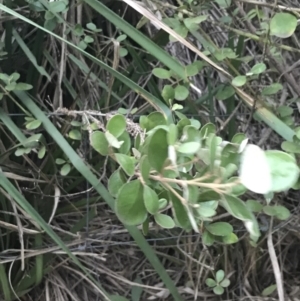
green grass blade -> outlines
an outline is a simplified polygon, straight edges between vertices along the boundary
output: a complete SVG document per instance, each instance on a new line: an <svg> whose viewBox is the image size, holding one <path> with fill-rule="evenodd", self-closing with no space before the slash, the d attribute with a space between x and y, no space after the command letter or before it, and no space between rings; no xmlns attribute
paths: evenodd
<svg viewBox="0 0 300 301"><path fill-rule="evenodd" d="M36 280L35 281L35 285L39 285L41 283L43 276L44 264L43 260L43 256L42 254L35 256L35 267L36 271L35 276ZM43 243L42 236L42 234L39 234L35 235L35 247L38 248L42 247Z"/></svg>
<svg viewBox="0 0 300 301"><path fill-rule="evenodd" d="M293 136L296 135L295 131L293 130L283 122L275 115L267 109L263 107L259 108L258 107L253 115L264 122L278 134L283 138L288 141L293 141Z"/></svg>
<svg viewBox="0 0 300 301"><path fill-rule="evenodd" d="M13 35L15 38L17 42L28 58L35 67L39 72L42 75L46 77L47 77L48 80L51 81L51 77L46 71L44 68L44 67L38 65L36 58L32 53L30 49L27 46L18 33L14 28L13 31Z"/></svg>
<svg viewBox="0 0 300 301"><path fill-rule="evenodd" d="M27 138L11 119L5 112L1 107L0 109L0 119L10 131L17 140L21 143L23 143Z"/></svg>
<svg viewBox="0 0 300 301"><path fill-rule="evenodd" d="M9 283L6 272L4 264L0 264L0 282L2 289L2 290L4 296L4 300L6 301L10 301L11 299L11 292Z"/></svg>

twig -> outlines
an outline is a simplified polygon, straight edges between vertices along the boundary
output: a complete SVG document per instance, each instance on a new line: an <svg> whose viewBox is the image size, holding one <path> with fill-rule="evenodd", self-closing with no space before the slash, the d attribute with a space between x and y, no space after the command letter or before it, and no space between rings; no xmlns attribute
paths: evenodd
<svg viewBox="0 0 300 301"><path fill-rule="evenodd" d="M278 295L279 301L284 301L284 292L283 285L282 276L274 247L272 237L272 231L273 221L273 217L271 217L270 226L267 241L268 249L272 265L275 278L276 282Z"/></svg>

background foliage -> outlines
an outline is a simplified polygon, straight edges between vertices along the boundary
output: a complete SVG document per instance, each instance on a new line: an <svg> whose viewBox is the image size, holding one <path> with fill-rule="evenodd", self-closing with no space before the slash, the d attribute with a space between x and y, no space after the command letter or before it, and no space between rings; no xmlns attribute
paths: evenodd
<svg viewBox="0 0 300 301"><path fill-rule="evenodd" d="M272 296L282 301L297 295L299 274L298 257L298 229L299 150L300 136L298 120L300 88L298 84L299 30L298 24L300 9L298 1L267 3L243 0L188 1L132 0L114 1L22 0L13 2L5 0L0 4L0 60L0 100L1 165L0 180L0 300L89 299L122 301L127 300L199 300L261 298Z"/></svg>

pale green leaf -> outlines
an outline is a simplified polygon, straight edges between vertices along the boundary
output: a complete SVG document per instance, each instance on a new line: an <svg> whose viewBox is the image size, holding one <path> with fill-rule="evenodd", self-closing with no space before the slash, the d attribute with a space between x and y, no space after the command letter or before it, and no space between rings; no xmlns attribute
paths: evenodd
<svg viewBox="0 0 300 301"><path fill-rule="evenodd" d="M265 152L271 173L271 190L274 192L280 192L285 191L291 188L297 181L299 177L299 168L295 159L295 158L288 154L281 151L273 150L269 150Z"/></svg>
<svg viewBox="0 0 300 301"><path fill-rule="evenodd" d="M185 86L181 85L177 85L175 88L175 99L179 101L183 101L184 100L188 97L189 93L189 91Z"/></svg>
<svg viewBox="0 0 300 301"><path fill-rule="evenodd" d="M224 270L218 270L216 273L216 281L219 283L224 279L225 275L225 274Z"/></svg>
<svg viewBox="0 0 300 301"><path fill-rule="evenodd" d="M153 74L157 77L161 79L169 79L171 76L170 70L169 72L168 70L161 68L154 68L152 71Z"/></svg>
<svg viewBox="0 0 300 301"><path fill-rule="evenodd" d="M222 286L218 285L213 289L213 290L216 295L222 295L224 292L224 288Z"/></svg>
<svg viewBox="0 0 300 301"><path fill-rule="evenodd" d="M113 135L117 138L125 131L126 127L126 120L124 116L119 114L118 114L116 115L115 115L111 118L109 120L106 126L106 129Z"/></svg>
<svg viewBox="0 0 300 301"><path fill-rule="evenodd" d="M148 212L153 215L157 213L159 209L159 199L157 193L147 185L144 185L143 196L145 206Z"/></svg>
<svg viewBox="0 0 300 301"><path fill-rule="evenodd" d="M37 129L39 126L40 128L41 122L40 120L34 120L26 124L26 128L30 130Z"/></svg>
<svg viewBox="0 0 300 301"><path fill-rule="evenodd" d="M272 285L271 285L265 288L262 292L262 296L263 296L265 297L270 295L276 290L277 286L278 285L274 284Z"/></svg>
<svg viewBox="0 0 300 301"><path fill-rule="evenodd" d="M235 77L232 81L232 85L237 86L235 87L240 87L244 85L247 81L247 80L246 76L239 76Z"/></svg>
<svg viewBox="0 0 300 301"><path fill-rule="evenodd" d="M216 286L217 284L215 280L211 278L207 278L205 282L208 287L212 287L211 288Z"/></svg>
<svg viewBox="0 0 300 301"><path fill-rule="evenodd" d="M139 180L135 180L130 182L123 185L119 191L116 201L116 212L120 220L124 223L128 225L137 225L141 224L146 220L147 216L147 211L144 205L143 196L143 188Z"/></svg>
<svg viewBox="0 0 300 301"><path fill-rule="evenodd" d="M109 145L104 133L100 131L94 131L91 135L90 140L91 146L98 152L102 155L105 156L109 154Z"/></svg>
<svg viewBox="0 0 300 301"><path fill-rule="evenodd" d="M82 133L78 130L74 129L75 130L71 130L69 133L69 137L74 140L78 140L80 141L82 137L81 134Z"/></svg>
<svg viewBox="0 0 300 301"><path fill-rule="evenodd" d="M62 176L66 176L70 171L71 169L71 165L68 163L67 163L63 165L60 171L60 172Z"/></svg>
<svg viewBox="0 0 300 301"><path fill-rule="evenodd" d="M125 172L127 174L130 176L132 176L134 175L135 167L135 160L134 158L123 154L115 153L115 156L117 161Z"/></svg>
<svg viewBox="0 0 300 301"><path fill-rule="evenodd" d="M293 14L285 12L281 12L279 13L275 13L270 22L270 34L276 36L280 38L286 38L290 37L294 33L297 26L297 18Z"/></svg>
<svg viewBox="0 0 300 301"><path fill-rule="evenodd" d="M160 226L163 228L167 229L171 229L175 227L175 224L172 218L169 216L165 214L158 213L154 215L155 222Z"/></svg>
<svg viewBox="0 0 300 301"><path fill-rule="evenodd" d="M210 232L212 234L216 236L226 236L230 235L233 231L233 227L228 223L224 222L214 222L216 223L212 223L206 226L206 230Z"/></svg>

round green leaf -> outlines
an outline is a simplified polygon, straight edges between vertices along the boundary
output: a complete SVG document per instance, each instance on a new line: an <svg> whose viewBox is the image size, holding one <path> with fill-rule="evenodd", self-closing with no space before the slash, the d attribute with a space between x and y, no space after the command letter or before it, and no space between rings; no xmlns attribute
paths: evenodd
<svg viewBox="0 0 300 301"><path fill-rule="evenodd" d="M101 155L106 156L109 154L109 145L104 133L100 131L95 131L91 134L90 139L91 145L95 150L101 154Z"/></svg>
<svg viewBox="0 0 300 301"><path fill-rule="evenodd" d="M226 278L224 280L220 282L220 285L225 288L226 286L227 288L230 284L230 280Z"/></svg>
<svg viewBox="0 0 300 301"><path fill-rule="evenodd" d="M281 13L276 13L273 17L270 22L270 34L276 36L280 38L286 38L290 37L294 33L297 26L297 18L292 14L284 12L279 12Z"/></svg>
<svg viewBox="0 0 300 301"><path fill-rule="evenodd" d="M196 153L199 149L201 145L200 142L187 142L182 144L177 148L178 152L185 154L192 154Z"/></svg>
<svg viewBox="0 0 300 301"><path fill-rule="evenodd" d="M262 93L262 95L266 96L275 94L282 90L283 88L282 84L278 83L274 83L268 86L263 88Z"/></svg>
<svg viewBox="0 0 300 301"><path fill-rule="evenodd" d="M153 74L157 77L161 79L169 79L171 76L171 72L165 69L161 68L154 68L152 71Z"/></svg>
<svg viewBox="0 0 300 301"><path fill-rule="evenodd" d="M216 236L226 236L230 235L233 231L233 227L228 223L224 222L214 222L216 223L212 223L206 226L206 230L210 232L212 234Z"/></svg>
<svg viewBox="0 0 300 301"><path fill-rule="evenodd" d="M192 118L191 120L190 118L191 126L192 126L198 130L200 129L201 125L200 121L199 121L196 119Z"/></svg>
<svg viewBox="0 0 300 301"><path fill-rule="evenodd" d="M192 30L196 30L198 25L199 24L207 19L209 15L201 15L196 17L190 18L184 18L184 24L187 29Z"/></svg>
<svg viewBox="0 0 300 301"><path fill-rule="evenodd" d="M246 201L246 205L249 210L253 212L259 213L263 209L263 205L259 202L255 200L251 200L251 199Z"/></svg>
<svg viewBox="0 0 300 301"><path fill-rule="evenodd" d="M194 126L190 125L184 127L183 132L185 139L184 143L189 142L194 142L199 143L201 140L199 129L198 131Z"/></svg>
<svg viewBox="0 0 300 301"><path fill-rule="evenodd" d="M184 100L188 97L189 93L189 91L185 86L181 85L177 85L175 88L175 99L179 101L183 101Z"/></svg>
<svg viewBox="0 0 300 301"><path fill-rule="evenodd" d="M94 41L94 40L91 36L87 35L84 37L84 42L88 44L91 43L95 42Z"/></svg>
<svg viewBox="0 0 300 301"><path fill-rule="evenodd" d="M108 131L107 130L104 134L106 139L107 139L108 143L110 146L118 149L122 146L123 142L124 141L120 141L113 135Z"/></svg>
<svg viewBox="0 0 300 301"><path fill-rule="evenodd" d="M224 198L223 198L221 203L224 208L233 216L240 220L244 221L244 224L250 234L252 240L257 241L260 236L260 233L258 224L252 212L248 209L246 205L243 201L236 197L231 195L224 195Z"/></svg>
<svg viewBox="0 0 300 301"><path fill-rule="evenodd" d="M43 145L40 149L38 153L38 158L40 159L44 158L44 157L46 153L46 147Z"/></svg>
<svg viewBox="0 0 300 301"><path fill-rule="evenodd" d="M39 120L34 120L26 124L26 128L30 130L36 129L40 126L42 122Z"/></svg>
<svg viewBox="0 0 300 301"><path fill-rule="evenodd" d="M286 207L279 205L278 205L274 206L274 207L276 219L277 218L281 220L287 220L290 216L290 212Z"/></svg>
<svg viewBox="0 0 300 301"><path fill-rule="evenodd" d="M32 85L25 83L17 83L14 88L14 90L25 91L32 89L33 87Z"/></svg>
<svg viewBox="0 0 300 301"><path fill-rule="evenodd" d="M9 78L9 81L15 81L15 82L19 80L20 78L20 74L16 72L15 72L11 74Z"/></svg>
<svg viewBox="0 0 300 301"><path fill-rule="evenodd" d="M215 215L216 213L216 211L212 208L207 207L205 206L201 206L201 203L198 209L197 207L197 212L198 212L200 216L205 217L211 217Z"/></svg>
<svg viewBox="0 0 300 301"><path fill-rule="evenodd" d="M216 295L222 295L224 292L224 288L222 286L218 285L213 289L213 290Z"/></svg>
<svg viewBox="0 0 300 301"><path fill-rule="evenodd" d="M93 23L90 23L86 24L86 26L89 30L94 31L97 29L96 25Z"/></svg>
<svg viewBox="0 0 300 301"><path fill-rule="evenodd" d="M148 159L150 166L156 170L156 171L161 172L164 165L165 161L168 157L168 148L167 137L167 133L164 129L159 129L154 132L154 133L150 138L150 139L148 147Z"/></svg>
<svg viewBox="0 0 300 301"><path fill-rule="evenodd" d="M284 141L283 143L282 141L281 148L285 151L290 153L299 154L300 152L300 145L297 143L289 141Z"/></svg>
<svg viewBox="0 0 300 301"><path fill-rule="evenodd" d="M225 274L224 270L218 270L216 273L216 281L219 283L224 279L225 275Z"/></svg>
<svg viewBox="0 0 300 301"><path fill-rule="evenodd" d="M231 2L233 1L230 0L215 0L221 8L229 8L231 6Z"/></svg>
<svg viewBox="0 0 300 301"><path fill-rule="evenodd" d="M292 115L293 113L293 109L291 107L282 105L283 106L279 106L277 109L277 113L279 113L280 117L287 117Z"/></svg>
<svg viewBox="0 0 300 301"><path fill-rule="evenodd" d="M159 199L159 210L161 210L165 208L167 206L168 202L166 199L162 198L163 199Z"/></svg>
<svg viewBox="0 0 300 301"><path fill-rule="evenodd" d="M204 245L209 246L213 245L213 244L215 241L215 239L213 235L207 231L204 231L202 237L202 241Z"/></svg>
<svg viewBox="0 0 300 301"><path fill-rule="evenodd" d="M219 89L216 95L217 100L221 101L229 98L235 94L235 89L231 86L226 86L221 89Z"/></svg>
<svg viewBox="0 0 300 301"><path fill-rule="evenodd" d="M174 27L174 31L179 35L184 38L186 38L188 33L188 28L182 24L181 23L178 27ZM178 41L176 37L174 37L171 35L169 35L169 41L172 42L176 42Z"/></svg>
<svg viewBox="0 0 300 301"><path fill-rule="evenodd" d="M212 123L208 123L206 124L201 128L200 133L200 137L203 138L203 139L208 137L210 133L211 134L215 134L216 132L216 126Z"/></svg>
<svg viewBox="0 0 300 301"><path fill-rule="evenodd" d="M118 148L118 152L124 154L128 154L130 150L131 146L131 139L129 134L125 130L121 136L119 136L118 140L120 141L121 145L119 149Z"/></svg>
<svg viewBox="0 0 300 301"><path fill-rule="evenodd" d="M119 115L115 115L111 118L109 120L106 126L106 129L113 135L117 138L125 131L126 127L126 121L125 116L117 114Z"/></svg>
<svg viewBox="0 0 300 301"><path fill-rule="evenodd" d="M134 180L134 181L124 184L119 191L116 201L116 213L122 222L128 225L137 225L142 224L146 220L147 216L147 211L144 205L143 196L143 188L141 184L138 180Z"/></svg>
<svg viewBox="0 0 300 301"><path fill-rule="evenodd" d="M250 220L254 217L253 216L252 212L248 209L246 205L243 201L236 197L231 195L225 195L222 203L227 211L236 218L242 220L247 221L245 220Z"/></svg>
<svg viewBox="0 0 300 301"><path fill-rule="evenodd" d="M79 48L83 50L85 50L86 49L88 45L83 41L80 41L78 45Z"/></svg>
<svg viewBox="0 0 300 301"><path fill-rule="evenodd" d="M266 69L266 65L263 63L257 63L259 64L255 64L251 69L249 73L249 74L253 75L251 74L255 74L257 75L263 73Z"/></svg>
<svg viewBox="0 0 300 301"><path fill-rule="evenodd" d="M189 76L194 76L198 74L198 69L196 65L195 64L191 64L191 65L186 66L186 75Z"/></svg>
<svg viewBox="0 0 300 301"><path fill-rule="evenodd" d="M240 145L244 142L249 140L247 139L245 134L241 133L238 133L234 135L231 141L232 143Z"/></svg>
<svg viewBox="0 0 300 301"><path fill-rule="evenodd" d="M225 244L230 245L228 244L233 244L238 242L238 236L237 238L236 234L232 233L230 235L223 237L222 238L222 242ZM224 287L223 284L222 286Z"/></svg>
<svg viewBox="0 0 300 301"><path fill-rule="evenodd" d="M208 287L212 287L211 288L216 286L217 284L215 280L211 278L207 278L205 282Z"/></svg>
<svg viewBox="0 0 300 301"><path fill-rule="evenodd" d="M270 295L276 290L277 286L278 285L275 284L271 285L266 288L262 291L262 296L268 296Z"/></svg>
<svg viewBox="0 0 300 301"><path fill-rule="evenodd" d="M247 190L245 186L241 184L235 184L231 189L231 193L236 196L239 196L245 194ZM231 174L235 173L237 169L236 165L232 164L228 164L228 166L226 168L227 171L227 168L230 173ZM237 181L238 177L232 177L225 183L233 183Z"/></svg>
<svg viewBox="0 0 300 301"><path fill-rule="evenodd" d="M122 47L119 48L119 53L120 57L124 57L128 54L128 50L126 48Z"/></svg>
<svg viewBox="0 0 300 301"><path fill-rule="evenodd" d="M69 133L69 137L74 140L81 140L82 136L81 137L81 133L80 131L75 129L76 130L71 130Z"/></svg>
<svg viewBox="0 0 300 301"><path fill-rule="evenodd" d="M81 127L82 126L82 122L76 121L77 120L72 120L70 124L75 127Z"/></svg>
<svg viewBox="0 0 300 301"><path fill-rule="evenodd" d="M163 228L167 229L171 229L175 227L175 224L172 218L169 216L165 214L157 213L159 214L155 214L154 217L156 223Z"/></svg>
<svg viewBox="0 0 300 301"><path fill-rule="evenodd" d="M147 117L145 116L141 116L140 119L140 124L142 128L147 130L148 131L149 131L160 125L167 125L167 123L166 119L162 113L158 112L154 112L150 113Z"/></svg>
<svg viewBox="0 0 300 301"><path fill-rule="evenodd" d="M175 96L175 92L174 88L170 85L165 85L163 89L161 94L163 98L168 104L173 100Z"/></svg>
<svg viewBox="0 0 300 301"><path fill-rule="evenodd" d="M49 2L48 5L50 11L54 13L58 13L63 12L66 8L67 7L65 1L57 1L53 2Z"/></svg>
<svg viewBox="0 0 300 301"><path fill-rule="evenodd" d="M273 150L269 150L265 152L266 156L271 172L271 190L274 192L280 192L285 191L289 189L297 182L299 175L299 168L295 159L295 158L288 154L281 151Z"/></svg>
<svg viewBox="0 0 300 301"><path fill-rule="evenodd" d="M263 207L263 212L268 215L270 216L274 216L276 215L276 211L274 207L275 206L268 205Z"/></svg>
<svg viewBox="0 0 300 301"><path fill-rule="evenodd" d="M119 36L115 39L120 42L121 42L125 40L126 40L127 36L128 35L123 34Z"/></svg>
<svg viewBox="0 0 300 301"><path fill-rule="evenodd" d="M145 206L148 212L153 215L157 213L159 209L159 199L157 193L147 185L144 185L143 196Z"/></svg>
<svg viewBox="0 0 300 301"><path fill-rule="evenodd" d="M240 87L244 85L247 81L247 80L246 76L239 76L235 77L232 81L232 85L237 86L235 87Z"/></svg>
<svg viewBox="0 0 300 301"><path fill-rule="evenodd" d="M57 158L55 161L56 164L61 165L67 162L65 160L61 158Z"/></svg>
<svg viewBox="0 0 300 301"><path fill-rule="evenodd" d="M184 107L181 105L176 103L173 105L172 106L171 110L173 111L182 110ZM177 111L176 113L178 113Z"/></svg>
<svg viewBox="0 0 300 301"><path fill-rule="evenodd" d="M122 154L118 153L115 153L115 156L117 161L120 165L127 175L132 176L134 175L135 167L135 160L134 158L127 155Z"/></svg>
<svg viewBox="0 0 300 301"><path fill-rule="evenodd" d="M108 181L108 189L111 195L115 197L118 193L120 188L122 187L125 182L123 178L119 169L113 172L113 173L110 177Z"/></svg>
<svg viewBox="0 0 300 301"><path fill-rule="evenodd" d="M67 163L63 165L60 171L60 172L62 176L66 176L70 171L71 169L71 165Z"/></svg>

